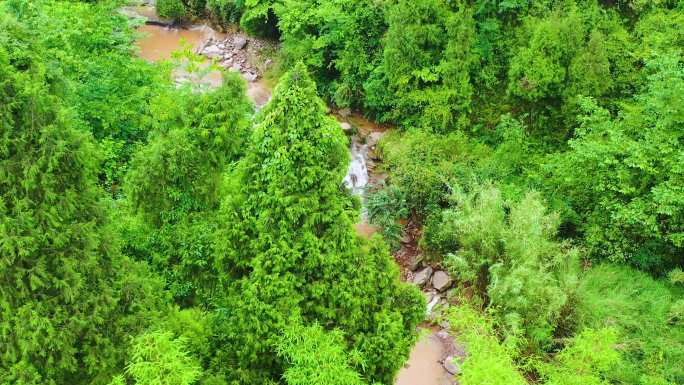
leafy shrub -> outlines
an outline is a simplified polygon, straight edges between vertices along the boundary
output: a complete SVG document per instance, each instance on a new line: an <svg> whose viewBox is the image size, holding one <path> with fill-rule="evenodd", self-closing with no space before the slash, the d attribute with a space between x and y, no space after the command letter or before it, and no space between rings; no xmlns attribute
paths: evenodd
<svg viewBox="0 0 684 385"><path fill-rule="evenodd" d="M283 375L288 385L360 385L364 384L358 373L351 368L350 362L354 356L346 352L344 348L344 336L339 330L325 331L321 326L316 324L306 327L294 321L291 326L286 328L277 344L277 353L286 359L288 366Z"/></svg>
<svg viewBox="0 0 684 385"><path fill-rule="evenodd" d="M142 218L123 218L121 222L126 251L139 259L147 261L164 276L171 291L178 302L186 305L209 300L216 286L216 277L210 273L210 257L213 234L216 228L214 211L219 207L223 175L230 163L238 159L247 140L251 103L246 99L243 81L235 74L227 74L220 88L199 94L186 89L170 91L160 95L151 103L152 115L151 119L152 133L148 144L140 147L133 157L124 185L132 213L126 215L139 213Z"/></svg>
<svg viewBox="0 0 684 385"><path fill-rule="evenodd" d="M0 329L12 331L0 335L0 382L30 384L83 384L95 382L99 378L108 378L123 362L123 342L130 333L136 334L149 325L166 297L156 277L150 275L142 265L132 262L120 254L117 237L111 225L110 206L97 185L97 168L100 155L90 133L82 129L75 113L64 105L66 89L59 66L43 62L42 58L47 50L33 30L6 13L3 4L0 8L0 147L0 307Z"/></svg>
<svg viewBox="0 0 684 385"><path fill-rule="evenodd" d="M527 381L518 370L512 359L515 353L499 342L491 320L467 304L450 307L447 314L447 318L451 326L458 334L458 342L464 344L467 352L458 380L462 385L478 385L482 384L497 385L526 385Z"/></svg>
<svg viewBox="0 0 684 385"><path fill-rule="evenodd" d="M472 49L475 37L475 25L470 7L464 6L457 8L449 3L437 0L422 1L418 2L408 0L396 2L388 11L388 29L384 39L383 72L387 80L387 88L383 91L393 93L392 106L387 118L400 123L403 127L419 127L438 132L447 132L455 128L464 128L468 121L467 116L470 110L473 90L470 81L470 69L477 59ZM382 107L370 105L371 109Z"/></svg>
<svg viewBox="0 0 684 385"><path fill-rule="evenodd" d="M189 14L194 17L197 18L204 16L206 10L207 0L185 0L185 6Z"/></svg>
<svg viewBox="0 0 684 385"><path fill-rule="evenodd" d="M156 5L156 9L157 13L160 17L174 19L179 19L183 18L186 14L186 8L182 0L157 0Z"/></svg>
<svg viewBox="0 0 684 385"><path fill-rule="evenodd" d="M367 198L366 205L368 212L369 221L373 224L381 227L385 239L388 240L393 248L397 248L401 237L402 227L398 220L408 218L408 211L405 201L405 197L400 189L394 186L390 186L374 192L370 193Z"/></svg>
<svg viewBox="0 0 684 385"><path fill-rule="evenodd" d="M574 219L583 234L592 254L598 257L627 262L645 269L663 273L669 268L682 263L684 198L681 192L684 169L681 146L683 132L680 128L684 118L684 68L679 55L659 56L648 63L649 75L647 88L615 118L591 99L584 99L582 104L584 113L580 118L581 125L574 140L570 140L570 150L557 156L550 164L554 179L551 183L555 194L569 204L571 212L567 215Z"/></svg>
<svg viewBox="0 0 684 385"><path fill-rule="evenodd" d="M130 361L126 368L126 374L133 380L136 385L145 385L166 384L189 385L195 383L202 373L201 368L196 360L188 354L186 346L187 342L183 337L174 338L171 332L162 330L147 332L135 338L132 344L130 355ZM117 380L121 382L121 377Z"/></svg>
<svg viewBox="0 0 684 385"><path fill-rule="evenodd" d="M611 383L604 377L605 373L614 370L621 360L621 355L617 349L618 335L615 329L608 328L597 330L587 329L575 336L559 353L555 355L551 363L543 364L540 371L546 379L545 385L607 385Z"/></svg>
<svg viewBox="0 0 684 385"><path fill-rule="evenodd" d="M445 204L452 190L456 187L455 183L462 182L472 177L472 165L485 154L489 152L485 146L472 143L463 133L453 133L445 135L435 135L422 130L412 130L406 133L391 132L384 136L380 143L380 150L383 156L384 164L391 176L391 183L402 191L405 197L409 210L414 210L421 214L425 214Z"/></svg>
<svg viewBox="0 0 684 385"><path fill-rule="evenodd" d="M507 342L524 350L538 351L549 344L562 310L566 304L568 292L574 290L577 259L576 253L554 239L559 222L557 215L547 213L537 193L529 193L519 202L508 204L502 199L499 189L489 186L484 186L467 194L456 194L456 208L444 211L440 225L445 228L440 232L454 238L446 244L456 244L460 247L446 256L445 262L454 275L465 281L472 282L490 301L491 309L506 332Z"/></svg>
<svg viewBox="0 0 684 385"><path fill-rule="evenodd" d="M211 16L221 25L225 27L230 24L239 22L243 12L245 4L244 0L207 0L207 8Z"/></svg>

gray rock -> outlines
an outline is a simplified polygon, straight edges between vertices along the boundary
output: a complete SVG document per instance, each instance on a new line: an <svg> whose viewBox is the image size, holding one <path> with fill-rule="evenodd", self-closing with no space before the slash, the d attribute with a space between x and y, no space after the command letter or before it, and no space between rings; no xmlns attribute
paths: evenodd
<svg viewBox="0 0 684 385"><path fill-rule="evenodd" d="M235 36L233 39L233 44L235 48L235 49L239 50L243 49L246 45L247 44L247 40L245 37L241 36Z"/></svg>
<svg viewBox="0 0 684 385"><path fill-rule="evenodd" d="M351 131L352 129L352 125L347 122L341 122L340 125L343 131Z"/></svg>
<svg viewBox="0 0 684 385"><path fill-rule="evenodd" d="M456 364L453 356L449 356L444 360L443 365L446 371L453 375L456 375L460 373L460 367Z"/></svg>
<svg viewBox="0 0 684 385"><path fill-rule="evenodd" d="M243 78L249 82L254 82L257 78L258 77L256 74L248 72L246 72L242 74Z"/></svg>
<svg viewBox="0 0 684 385"><path fill-rule="evenodd" d="M222 55L222 53L221 49L217 46L213 45L209 45L203 49L202 54L210 58L214 58L218 57Z"/></svg>
<svg viewBox="0 0 684 385"><path fill-rule="evenodd" d="M426 312L427 317L430 317L434 308L439 302L440 298L439 296L435 294L429 302L427 303Z"/></svg>
<svg viewBox="0 0 684 385"><path fill-rule="evenodd" d="M436 271L432 277L432 285L437 291L441 292L449 288L452 284L452 280L450 276L445 272L440 270L441 271Z"/></svg>
<svg viewBox="0 0 684 385"><path fill-rule="evenodd" d="M414 258L411 262L410 266L411 271L415 271L419 269L421 266L423 261L423 257L422 255L418 255L414 257Z"/></svg>
<svg viewBox="0 0 684 385"><path fill-rule="evenodd" d="M428 281L432 275L433 271L432 267L428 266L416 273L416 274L413 279L413 283L421 287L425 285Z"/></svg>
<svg viewBox="0 0 684 385"><path fill-rule="evenodd" d="M338 111L339 115L344 118L348 117L351 115L351 111L349 108L345 108Z"/></svg>
<svg viewBox="0 0 684 385"><path fill-rule="evenodd" d="M238 72L240 72L242 70L242 66L238 63L234 63L231 68L231 70Z"/></svg>

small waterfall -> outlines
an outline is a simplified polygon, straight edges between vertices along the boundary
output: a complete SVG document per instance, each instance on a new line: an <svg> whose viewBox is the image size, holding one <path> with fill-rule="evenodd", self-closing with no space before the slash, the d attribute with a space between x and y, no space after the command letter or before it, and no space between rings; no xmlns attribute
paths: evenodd
<svg viewBox="0 0 684 385"><path fill-rule="evenodd" d="M365 188L368 184L369 180L369 176L366 161L368 154L368 145L364 143L360 143L358 138L355 134L351 139L351 144L350 149L351 159L346 176L343 181L346 187L350 189L353 194L359 196L362 202L361 217L362 221L365 222L367 218L367 213L364 202L364 196Z"/></svg>

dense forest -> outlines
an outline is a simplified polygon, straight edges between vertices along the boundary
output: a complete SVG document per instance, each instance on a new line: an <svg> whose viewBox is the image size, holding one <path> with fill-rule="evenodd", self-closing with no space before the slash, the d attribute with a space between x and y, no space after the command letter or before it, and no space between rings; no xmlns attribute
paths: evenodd
<svg viewBox="0 0 684 385"><path fill-rule="evenodd" d="M663 0L156 0L155 12L178 28L201 21L223 31L238 30L278 46L266 76L273 84L272 98L260 109L247 97L245 80L235 71L222 70L222 85L205 89L173 81L178 66L201 72L203 59L186 47L169 60L150 62L139 57L140 22L119 11L128 1L0 0L0 384L204 385L273 384L302 385L392 385L421 335L420 326L443 325L464 350L452 380L463 385L684 385L684 1ZM350 161L348 136L331 113L350 111L388 128L376 146L384 178L359 196L342 184ZM426 318L426 297L403 273L395 258L410 223L416 230L419 265L446 271L453 282L437 312ZM354 225L366 218L377 231L372 237L357 233Z"/></svg>

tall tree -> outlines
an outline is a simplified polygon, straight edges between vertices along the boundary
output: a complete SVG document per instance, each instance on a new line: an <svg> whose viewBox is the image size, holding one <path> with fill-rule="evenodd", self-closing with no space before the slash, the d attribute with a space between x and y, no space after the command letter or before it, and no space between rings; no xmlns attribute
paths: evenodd
<svg viewBox="0 0 684 385"><path fill-rule="evenodd" d="M0 13L0 382L19 384L62 384L97 383L121 363L122 357L118 348L127 332L134 332L146 323L134 316L138 308L154 308L156 300L141 305L150 284L135 278L144 273L137 264L131 264L118 253L108 222L107 207L102 200L103 193L96 187L98 154L90 134L78 130L73 115L60 104L61 81L52 67L44 65L37 57L43 50L33 39L33 34L13 18Z"/></svg>
<svg viewBox="0 0 684 385"><path fill-rule="evenodd" d="M223 341L234 347L223 359L237 364L242 382L280 378L285 364L275 353L276 338L294 316L301 320L305 326L315 322L327 328L340 328L349 351L359 351L353 367L367 380L389 384L405 358L414 339L413 330L423 315L423 300L417 290L400 283L398 271L385 246L376 242L362 243L354 233L348 195L341 186L348 160L345 138L337 123L325 114L325 106L317 96L314 83L301 63L286 75L276 89L272 100L260 114L247 154L241 166L239 192L226 201L222 221L227 227L217 232L216 265L230 294L219 311Z"/></svg>
<svg viewBox="0 0 684 385"><path fill-rule="evenodd" d="M148 144L139 148L133 157L126 180L125 189L133 210L141 216L123 220L126 249L139 259L147 261L163 275L177 301L185 305L207 301L216 281L210 274L211 235L215 229L214 212L219 207L222 176L230 164L238 159L244 151L243 146L248 136L252 107L245 95L244 81L236 73L226 74L222 87L202 94L194 93L190 88L171 91L156 98L152 103L152 134Z"/></svg>

